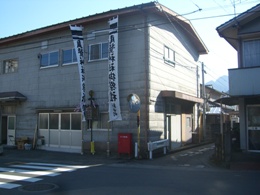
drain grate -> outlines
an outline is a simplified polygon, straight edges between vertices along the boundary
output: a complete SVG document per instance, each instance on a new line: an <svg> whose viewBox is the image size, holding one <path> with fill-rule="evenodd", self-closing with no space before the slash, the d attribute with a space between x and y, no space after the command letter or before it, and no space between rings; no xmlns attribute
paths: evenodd
<svg viewBox="0 0 260 195"><path fill-rule="evenodd" d="M49 183L40 183L36 184L32 184L23 186L18 189L25 192L45 192L53 190L58 188L59 187L55 184Z"/></svg>

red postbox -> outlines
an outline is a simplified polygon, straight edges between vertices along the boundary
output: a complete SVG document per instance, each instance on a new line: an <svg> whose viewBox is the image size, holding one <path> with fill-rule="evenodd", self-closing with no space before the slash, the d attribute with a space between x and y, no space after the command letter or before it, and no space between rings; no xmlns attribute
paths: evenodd
<svg viewBox="0 0 260 195"><path fill-rule="evenodd" d="M119 156L121 154L129 154L129 157L132 153L132 134L130 133L119 133L118 136L118 152Z"/></svg>

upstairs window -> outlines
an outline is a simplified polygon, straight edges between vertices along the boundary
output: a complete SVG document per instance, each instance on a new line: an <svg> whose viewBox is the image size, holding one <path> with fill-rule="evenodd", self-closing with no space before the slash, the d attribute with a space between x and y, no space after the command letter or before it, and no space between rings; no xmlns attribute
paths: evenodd
<svg viewBox="0 0 260 195"><path fill-rule="evenodd" d="M11 59L9 60L5 60L3 63L3 72L4 74L17 72L18 68L18 60L16 59Z"/></svg>
<svg viewBox="0 0 260 195"><path fill-rule="evenodd" d="M62 53L62 63L63 65L72 64L77 62L77 59L75 49L66 49L68 50L63 50Z"/></svg>
<svg viewBox="0 0 260 195"><path fill-rule="evenodd" d="M40 61L40 67L45 68L43 67L47 67L58 66L59 54L59 52L57 51L53 51L55 52L52 52L41 54Z"/></svg>
<svg viewBox="0 0 260 195"><path fill-rule="evenodd" d="M243 67L256 67L260 66L260 39L256 40L244 41L243 43Z"/></svg>
<svg viewBox="0 0 260 195"><path fill-rule="evenodd" d="M107 43L102 43L89 45L89 61L100 60L104 59L108 59L108 43L106 42Z"/></svg>
<svg viewBox="0 0 260 195"><path fill-rule="evenodd" d="M175 66L175 51L166 46L164 48L164 62L171 65Z"/></svg>

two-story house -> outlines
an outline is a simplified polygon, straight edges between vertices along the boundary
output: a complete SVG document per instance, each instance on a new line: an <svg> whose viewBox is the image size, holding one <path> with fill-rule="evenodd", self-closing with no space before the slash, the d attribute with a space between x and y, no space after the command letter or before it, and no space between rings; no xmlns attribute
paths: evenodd
<svg viewBox="0 0 260 195"><path fill-rule="evenodd" d="M222 100L224 104L235 104L239 105L240 131L240 147L243 151L256 152L260 152L260 87L259 83L260 65L260 3L245 12L230 20L218 27L217 28L219 35L225 39L233 48L237 50L238 62L238 68L233 69L229 69L229 93L232 98L223 98Z"/></svg>
<svg viewBox="0 0 260 195"><path fill-rule="evenodd" d="M129 112L129 105L127 100L130 94L137 94L140 98L141 103L140 112L140 137L141 151L147 152L147 142L162 139L168 139L170 144L170 150L192 141L192 132L199 126L198 122L199 104L204 103L199 96L199 84L197 72L199 55L207 54L208 50L190 22L170 9L156 2L153 2L109 11L49 26L4 38L0 39L0 113L2 142L9 145L14 144L14 140L21 137L29 137L32 141L36 137L41 139L36 142L41 149L74 152L88 151L90 146L89 141L95 141L95 151L106 151L108 142L111 151L117 151L119 133L132 133L132 142L136 142L138 135L136 113ZM118 16L118 84L121 115L121 120L109 121L108 108L109 110L108 79L109 19ZM80 110L81 88L77 60L71 34L70 25L83 26L84 57L86 104L89 104L90 93L94 99L94 104L98 111L90 125L89 119L84 126Z"/></svg>

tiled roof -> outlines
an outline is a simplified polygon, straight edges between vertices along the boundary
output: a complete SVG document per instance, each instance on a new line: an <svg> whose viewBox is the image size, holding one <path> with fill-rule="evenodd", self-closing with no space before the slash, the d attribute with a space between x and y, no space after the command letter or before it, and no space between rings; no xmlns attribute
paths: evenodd
<svg viewBox="0 0 260 195"><path fill-rule="evenodd" d="M242 17L247 15L249 13L253 13L256 8L259 7L260 7L260 3L255 6L242 13L226 22L222 24L218 27L216 28L219 29L223 27L236 20L239 20L239 18L243 18Z"/></svg>

